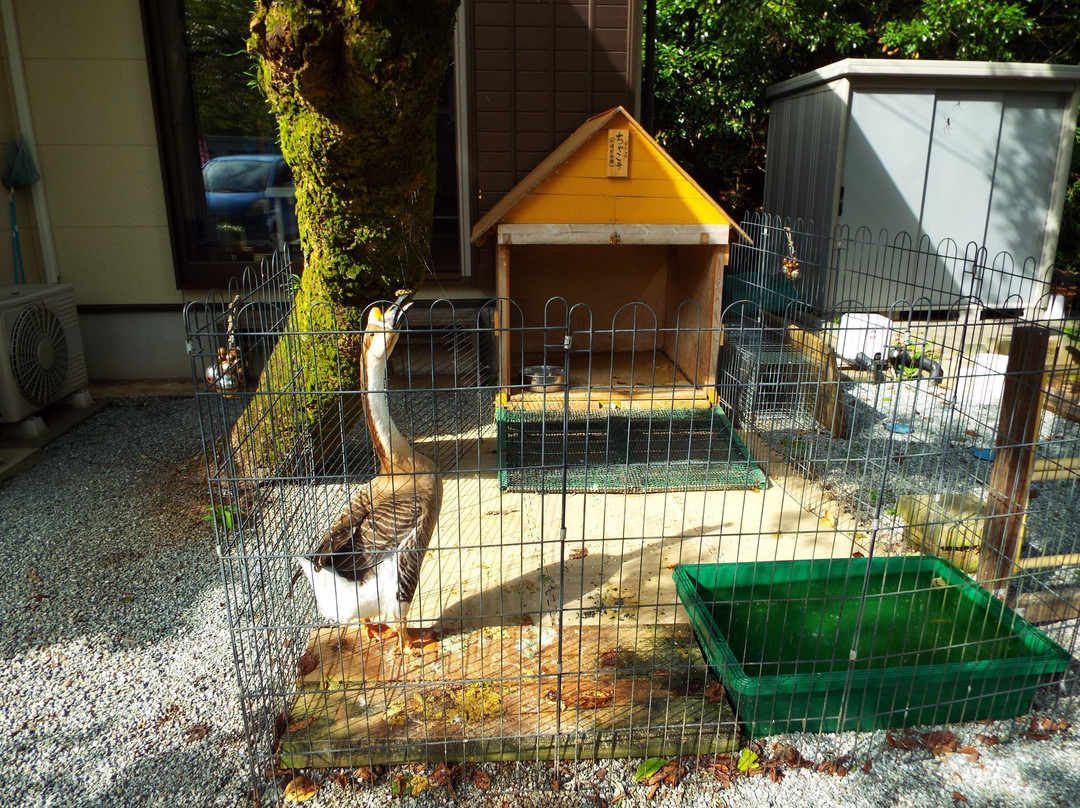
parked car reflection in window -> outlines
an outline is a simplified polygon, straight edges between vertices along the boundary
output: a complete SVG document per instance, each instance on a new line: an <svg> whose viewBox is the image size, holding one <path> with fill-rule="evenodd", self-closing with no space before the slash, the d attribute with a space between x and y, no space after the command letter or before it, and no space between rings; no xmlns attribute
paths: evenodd
<svg viewBox="0 0 1080 808"><path fill-rule="evenodd" d="M253 255L277 250L299 238L295 212L295 188L291 170L281 155L263 155L252 154L215 157L203 165L203 177L208 211L214 220L216 241L219 247L234 254Z"/></svg>

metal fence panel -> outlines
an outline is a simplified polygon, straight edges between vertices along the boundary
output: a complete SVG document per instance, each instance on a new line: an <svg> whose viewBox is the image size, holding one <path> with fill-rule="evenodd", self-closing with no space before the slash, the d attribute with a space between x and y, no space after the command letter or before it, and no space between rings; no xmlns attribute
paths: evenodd
<svg viewBox="0 0 1080 808"><path fill-rule="evenodd" d="M380 398L412 447L395 459L397 481L422 475L412 453L431 459L441 482L441 508L407 621L424 635L410 656L375 628L328 623L298 568L349 504L376 498L389 471L376 460L362 392L331 390L318 429L298 429L314 401L302 378L316 336L295 327L290 267L278 259L247 275L240 289L187 306L186 319L238 679L255 777L273 769L421 761L707 754L735 750L745 739L783 732L906 726L1021 713L1064 672L1074 650L1080 556L1075 529L1080 471L1076 342L1067 322L1024 319L1046 302L1021 300L1007 312L982 307L967 256L897 239L828 238L763 217L743 223L754 243L734 246L725 282L725 314L715 380L694 375L716 335L692 317L693 301L672 324L638 303L600 324L586 305L553 298L544 323L526 323L512 302L414 304L405 315ZM1033 334L1050 348L1033 362L1009 347ZM888 311L870 311L857 300L886 289L898 296ZM256 463L260 440L279 447L270 470ZM501 358L514 374L507 385L496 381ZM337 345L357 344L362 334L339 333ZM343 349L328 361L357 361Z"/></svg>

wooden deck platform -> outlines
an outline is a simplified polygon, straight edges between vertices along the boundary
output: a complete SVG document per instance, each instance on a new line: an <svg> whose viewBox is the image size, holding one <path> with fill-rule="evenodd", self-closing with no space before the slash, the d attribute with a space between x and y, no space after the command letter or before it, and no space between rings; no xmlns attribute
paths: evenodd
<svg viewBox="0 0 1080 808"><path fill-rule="evenodd" d="M396 654L351 629L324 628L312 633L295 685L290 714L280 729L281 766L352 766L399 762L693 754L731 750L738 740L734 714L715 689L676 593L671 571L675 564L847 556L855 549L851 536L839 532L778 483L754 490L690 491L611 496L584 492L563 496L504 491L500 486L493 435L444 471L443 509L410 616L419 625L441 627L445 634L437 649L401 664ZM564 509L570 516L562 543L558 532ZM417 442L419 449L433 455L430 436ZM560 636L564 667L557 667Z"/></svg>
<svg viewBox="0 0 1080 808"><path fill-rule="evenodd" d="M674 409L707 408L712 406L708 386L696 385L662 351L638 351L632 352L594 353L590 363L581 355L572 355L569 380L571 409ZM519 388L509 388L502 405L510 409L563 409L565 400L562 389L547 392L524 391ZM544 355L526 354L523 367L544 363Z"/></svg>
<svg viewBox="0 0 1080 808"><path fill-rule="evenodd" d="M659 756L714 753L733 750L739 737L735 717L705 663L687 624L656 626L568 626L563 631L535 626L486 627L448 634L423 655L400 660L395 643L366 638L357 628L323 628L314 633L302 663L295 702L280 739L281 767L340 767L420 761L527 759L586 756Z"/></svg>

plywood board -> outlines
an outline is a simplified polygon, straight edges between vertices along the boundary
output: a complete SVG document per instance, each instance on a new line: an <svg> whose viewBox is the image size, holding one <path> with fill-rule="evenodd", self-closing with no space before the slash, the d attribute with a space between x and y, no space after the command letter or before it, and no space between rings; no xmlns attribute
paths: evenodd
<svg viewBox="0 0 1080 808"><path fill-rule="evenodd" d="M595 353L589 362L581 355L571 355L569 383L570 391L569 402L571 409L640 409L707 408L711 406L707 387L695 385L664 353L645 350L633 352ZM508 409L562 409L566 401L562 390L532 391L510 388L504 404ZM524 355L524 367L543 362L544 354L529 354ZM547 362L553 361L549 354Z"/></svg>

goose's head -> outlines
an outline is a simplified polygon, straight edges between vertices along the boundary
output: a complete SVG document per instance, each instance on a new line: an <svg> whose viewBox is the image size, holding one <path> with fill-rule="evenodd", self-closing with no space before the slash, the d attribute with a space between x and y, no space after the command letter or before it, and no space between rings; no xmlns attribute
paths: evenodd
<svg viewBox="0 0 1080 808"><path fill-rule="evenodd" d="M386 361L396 345L400 332L400 322L406 309L410 304L411 293L400 295L394 303L384 311L377 306L373 307L369 313L363 339L363 348L365 356L371 361Z"/></svg>

